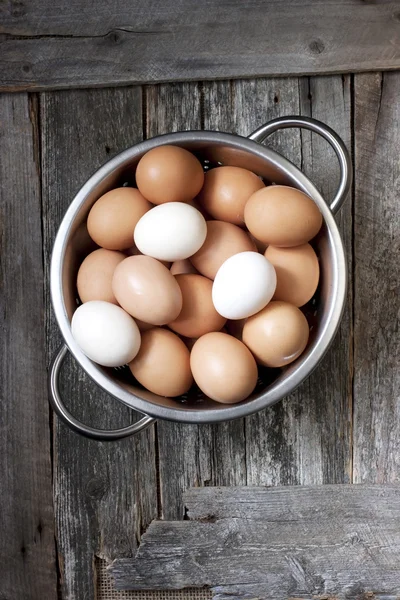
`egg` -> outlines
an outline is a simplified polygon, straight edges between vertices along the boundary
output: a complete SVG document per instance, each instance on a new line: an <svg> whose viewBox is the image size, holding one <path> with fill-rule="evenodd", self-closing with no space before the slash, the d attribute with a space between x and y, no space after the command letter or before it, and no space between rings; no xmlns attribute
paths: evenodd
<svg viewBox="0 0 400 600"><path fill-rule="evenodd" d="M272 301L258 313L247 319L243 329L242 340L252 353L258 363L268 367L282 367L292 362L300 356L306 347L309 336L309 327L306 318L298 308L286 302Z"/></svg>
<svg viewBox="0 0 400 600"><path fill-rule="evenodd" d="M85 355L89 358L102 366L113 367L121 366L133 360L140 348L141 336L135 321L121 308L113 304L102 301L89 301L77 308L72 318L71 329L73 337Z"/></svg>
<svg viewBox="0 0 400 600"><path fill-rule="evenodd" d="M255 192L249 199L244 210L245 223L250 232L261 242L281 247L289 247L301 245L312 239L320 230L322 223L322 216L318 207L312 199L300 190L291 187L279 185L272 185Z"/></svg>
<svg viewBox="0 0 400 600"><path fill-rule="evenodd" d="M205 241L201 247L189 260L198 271L198 272L210 279L214 279L218 270L225 261L230 257L241 252L250 251L255 251L256 247L254 243L250 238L248 234L239 227L230 223L226 223L222 221L214 220L216 221L206 221L207 233Z"/></svg>
<svg viewBox="0 0 400 600"><path fill-rule="evenodd" d="M140 252L138 248L134 245L132 246L123 252L128 256L134 256L140 255L144 254ZM171 262L167 261L160 261L162 264L168 268L172 267L171 266Z"/></svg>
<svg viewBox="0 0 400 600"><path fill-rule="evenodd" d="M256 362L247 347L240 341L225 333L213 332L205 335L197 340L192 349L190 357L190 364L194 379L197 384L206 396L220 403L229 404L240 402L249 396L256 386L258 375Z"/></svg>
<svg viewBox="0 0 400 600"><path fill-rule="evenodd" d="M170 272L175 276L181 274L195 274L198 272L197 271L190 261L189 259L182 259L184 260L180 260L173 262L170 268Z"/></svg>
<svg viewBox="0 0 400 600"><path fill-rule="evenodd" d="M156 325L162 325L173 321L180 313L182 306L182 296L180 288L176 280L169 270L158 261L151 257L138 255L127 258L119 264L115 270L112 283L113 292L119 304L131 315L149 324Z"/></svg>
<svg viewBox="0 0 400 600"><path fill-rule="evenodd" d="M212 295L213 302L217 312L228 319L242 319L250 316L258 312L271 300L276 288L276 275L274 267L264 256L255 252L242 252L227 259L218 270L213 284Z"/></svg>
<svg viewBox="0 0 400 600"><path fill-rule="evenodd" d="M307 243L297 247L287 248L278 248L270 245L265 252L265 256L275 268L277 280L276 288L273 299L285 301L294 305L300 307L307 303L314 295L318 286L319 280L319 266L318 259L313 248Z"/></svg>
<svg viewBox="0 0 400 600"><path fill-rule="evenodd" d="M137 318L135 318L135 322L136 322L138 326L140 331L145 331L153 327L154 327L154 325L149 323L146 323ZM129 256L135 256L142 255L135 245L133 245L133 246L125 251L125 254ZM166 261L158 261L162 264L169 269L171 264L172 263L170 263Z"/></svg>
<svg viewBox="0 0 400 600"><path fill-rule="evenodd" d="M198 159L190 152L177 146L167 145L160 145L146 153L140 160L136 169L136 181L138 188L145 198L157 205L170 202L188 202L195 198L201 189L204 181L204 175L202 166Z"/></svg>
<svg viewBox="0 0 400 600"><path fill-rule="evenodd" d="M190 353L183 341L175 334L167 330L156 327L143 333L141 347L136 357L128 366L136 379L146 388L150 391L161 396L170 397L180 396L189 390L193 382L190 366Z"/></svg>
<svg viewBox="0 0 400 600"><path fill-rule="evenodd" d="M212 281L198 274L182 274L176 276L176 280L181 290L183 302L181 311L178 317L168 325L172 330L181 335L190 338L197 338L209 332L218 331L224 326L226 319L219 314L214 307L212 299Z"/></svg>
<svg viewBox="0 0 400 600"><path fill-rule="evenodd" d="M247 201L254 192L265 187L263 181L256 175L250 171L236 166L222 166L210 170L205 174L203 187L198 197L198 200L209 214L216 219L238 225L243 226L244 222L244 208Z"/></svg>
<svg viewBox="0 0 400 600"><path fill-rule="evenodd" d="M137 189L126 187L121 187L109 191L98 199L90 210L87 221L87 226L90 237L100 246L112 250L122 250L130 247L133 243L133 235L135 227L140 218L151 208L151 204L147 201Z"/></svg>
<svg viewBox="0 0 400 600"><path fill-rule="evenodd" d="M137 248L144 254L160 260L165 260L171 262L188 258L198 251L203 244L207 234L207 226L204 218L199 211L190 205L178 202L170 202L153 208L140 219L135 228L134 239Z"/></svg>
<svg viewBox="0 0 400 600"><path fill-rule="evenodd" d="M115 304L118 304L112 289L112 279L116 266L127 257L121 252L100 248L89 254L83 261L79 269L77 277L77 289L79 297L83 303L93 300L101 300Z"/></svg>

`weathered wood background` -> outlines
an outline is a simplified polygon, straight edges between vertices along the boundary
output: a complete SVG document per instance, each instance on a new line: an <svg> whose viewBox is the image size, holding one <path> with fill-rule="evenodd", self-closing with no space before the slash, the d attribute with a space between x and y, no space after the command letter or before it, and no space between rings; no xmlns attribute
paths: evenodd
<svg viewBox="0 0 400 600"><path fill-rule="evenodd" d="M0 596L1 600L56 600L58 586L62 600L96 599L96 555L108 560L134 555L139 537L153 518L180 519L184 514L183 491L190 486L315 484L365 482L386 483L400 481L400 416L398 319L400 176L400 72L316 77L266 78L229 81L181 83L107 89L6 94L0 95L0 298L1 392L0 433L1 489ZM262 413L233 423L199 427L162 422L138 437L111 445L81 439L49 416L44 370L60 340L51 310L48 292L49 257L56 229L72 197L92 171L117 152L149 135L181 129L210 128L247 134L272 117L296 113L315 116L340 132L353 155L355 174L352 193L338 218L347 250L350 278L347 307L339 334L319 368L295 394ZM76 5L52 5L53 18L40 23L40 3L11 2L17 19L19 9L33 15L28 30L18 32L11 17L2 20L1 66L9 43L17 48L21 36L30 36L33 47L42 36L43 67L61 54L65 62L60 68L60 85L66 84L66 64L74 71L75 57L68 54L70 30L66 30L62 11L77 10L73 33L78 37L85 9ZM123 406L108 398L70 360L63 372L62 391L76 415L93 425L117 427L135 418ZM309 133L289 130L271 137L271 145L297 163L329 199L338 181L337 163L325 143ZM105 12L100 11L93 30L93 37L81 44L99 44L99 61L103 54ZM366 11L391 15L397 3L363 2ZM363 55L368 63L368 47L380 41L364 31ZM30 82L10 81L15 88ZM92 65L86 64L82 72L91 73ZM120 21L112 21L107 27L116 27ZM77 83L94 83L78 77ZM49 27L59 36L53 39ZM55 520L52 505L52 479Z"/></svg>
<svg viewBox="0 0 400 600"><path fill-rule="evenodd" d="M330 3L323 0L209 0L202 2L195 0L137 0L133 2L98 0L87 2L56 0L3 0L0 4L0 90L38 90L49 88L82 87L185 80L348 72L398 69L400 65L400 4L398 0L336 0Z"/></svg>
<svg viewBox="0 0 400 600"><path fill-rule="evenodd" d="M121 589L144 590L178 590L193 587L211 587L213 600L236 600L248 598L260 600L314 599L357 600L368 597L377 600L397 600L400 580L400 485L339 485L316 486L192 488L183 496L189 519L182 521L154 520L143 537L135 558L116 559L111 568L117 587Z"/></svg>

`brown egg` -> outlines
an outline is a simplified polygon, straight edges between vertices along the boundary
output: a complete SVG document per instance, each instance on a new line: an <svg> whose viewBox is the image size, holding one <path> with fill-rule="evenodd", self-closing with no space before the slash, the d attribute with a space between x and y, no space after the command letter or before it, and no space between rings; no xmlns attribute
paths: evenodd
<svg viewBox="0 0 400 600"><path fill-rule="evenodd" d="M122 250L133 246L133 235L135 227L140 218L153 206L146 200L138 190L130 187L119 187L108 192L98 199L91 209L88 216L87 223L88 232L92 239L101 247L113 250Z"/></svg>
<svg viewBox="0 0 400 600"><path fill-rule="evenodd" d="M115 269L126 257L123 253L106 249L100 248L89 254L83 261L79 269L77 279L77 288L80 299L84 303L93 300L100 300L116 304L118 303L112 290L112 280Z"/></svg>
<svg viewBox="0 0 400 600"><path fill-rule="evenodd" d="M286 302L272 301L260 312L247 319L243 329L243 341L250 350L258 363L268 367L281 367L290 363L300 356L306 347L309 336L309 328L306 318L298 308Z"/></svg>
<svg viewBox="0 0 400 600"><path fill-rule="evenodd" d="M255 244L250 238L247 233L237 226L232 224L221 221L207 221L207 235L203 246L189 259L194 266L201 274L210 279L214 279L218 270L225 260L237 253L256 250Z"/></svg>
<svg viewBox="0 0 400 600"><path fill-rule="evenodd" d="M173 321L180 313L182 306L182 295L177 281L167 268L154 258L140 255L127 258L118 265L114 273L112 285L114 294L119 304L132 316L146 323L154 325L162 325Z"/></svg>
<svg viewBox="0 0 400 600"><path fill-rule="evenodd" d="M170 272L175 276L181 274L195 274L198 272L197 271L190 261L189 259L184 259L173 262L170 268Z"/></svg>
<svg viewBox="0 0 400 600"><path fill-rule="evenodd" d="M139 251L139 249L135 246L137 245L133 245L124 252L129 256L132 256L143 255L143 253ZM160 260L159 262L165 266L169 269L171 265L171 263L167 261Z"/></svg>
<svg viewBox="0 0 400 600"><path fill-rule="evenodd" d="M181 311L178 317L168 325L172 330L181 335L190 338L198 338L207 333L214 331L218 331L224 326L226 319L219 314L214 307L212 299L212 280L197 274L182 274L175 277L181 290L183 302Z"/></svg>
<svg viewBox="0 0 400 600"><path fill-rule="evenodd" d="M143 333L141 337L141 344L139 352L135 358L129 365L131 371L135 378L148 390L156 394L167 397L174 397L182 395L189 390L193 382L190 366L190 354L188 349L180 338L170 331L156 327Z"/></svg>
<svg viewBox="0 0 400 600"><path fill-rule="evenodd" d="M194 155L186 150L177 146L163 145L155 148L146 153L139 161L136 171L136 181L138 188L144 197L154 204L162 204L168 202L188 202L194 199L202 187L204 180L204 175L202 165Z"/></svg>
<svg viewBox="0 0 400 600"><path fill-rule="evenodd" d="M244 226L244 208L246 203L252 194L265 186L261 179L252 172L242 168L234 166L222 166L210 170L205 175L203 187L198 197L198 201L202 204L207 212L216 219L232 223L240 226Z"/></svg>
<svg viewBox="0 0 400 600"><path fill-rule="evenodd" d="M277 284L273 300L281 300L300 307L307 303L313 296L318 286L319 278L319 266L318 259L312 247L308 243L292 248L278 248L273 246L269 246L264 254L267 259L271 262L275 269L277 277Z"/></svg>
<svg viewBox="0 0 400 600"><path fill-rule="evenodd" d="M182 336L181 337L181 338L189 350L190 352L197 341L200 338L189 338ZM226 334L228 334L229 333L226 328L225 326L219 331Z"/></svg>
<svg viewBox="0 0 400 600"><path fill-rule="evenodd" d="M256 386L258 375L256 362L247 347L240 341L229 335L219 332L211 332L198 339L191 352L190 363L194 379L201 390L210 398L220 403L231 404L240 402L249 396Z"/></svg>
<svg viewBox="0 0 400 600"><path fill-rule="evenodd" d="M287 186L273 185L255 192L247 202L244 213L246 226L255 237L262 242L280 247L289 247L301 245L312 239L320 230L322 223L322 216L317 205L311 198L299 190Z"/></svg>

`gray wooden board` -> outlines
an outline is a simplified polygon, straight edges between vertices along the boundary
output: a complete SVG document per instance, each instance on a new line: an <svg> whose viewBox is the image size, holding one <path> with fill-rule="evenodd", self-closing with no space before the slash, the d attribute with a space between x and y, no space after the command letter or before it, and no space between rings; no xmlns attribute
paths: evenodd
<svg viewBox="0 0 400 600"><path fill-rule="evenodd" d="M156 2L147 0L111 3L101 0L94 3L66 3L61 0L13 0L0 5L0 89L7 90L58 88L201 79L351 72L362 70L397 69L400 65L400 6L398 1L382 1L338 0L334 2L295 0L254 1L250 2L210 0L206 3L190 0Z"/></svg>
<svg viewBox="0 0 400 600"><path fill-rule="evenodd" d="M400 164L399 160L400 142L400 73L386 74L368 74L355 77L355 188L356 192L355 215L355 285L354 308L355 313L354 416L354 479L358 482L375 482L379 483L400 481L400 347L399 324L400 296Z"/></svg>
<svg viewBox="0 0 400 600"><path fill-rule="evenodd" d="M95 555L109 560L117 556L129 556L134 553L140 533L157 514L157 488L153 428L138 436L116 443L101 443L85 439L72 432L56 420L55 436L54 493L57 527L58 555L64 598L95 598L96 575L94 571ZM74 194L94 169L114 154L142 138L142 114L141 91L137 88L112 90L72 91L42 94L41 100L44 251L46 270L46 290L48 290L48 269L52 245L57 227ZM64 367L61 379L61 391L66 403L74 414L88 424L103 428L116 428L130 423L134 414L114 399L107 397L77 366L72 359ZM46 295L47 345L49 358L58 346L60 336L52 314L48 295Z"/></svg>
<svg viewBox="0 0 400 600"><path fill-rule="evenodd" d="M289 523L294 522L315 523L322 521L348 520L356 516L358 520L368 522L373 514L379 520L394 520L400 509L400 486L391 484L385 485L348 485L326 484L317 486L259 487L250 487L189 488L184 495L184 501L189 519L207 522L215 522L220 519L231 518L253 521L260 521ZM376 504L380 507L371 507Z"/></svg>
<svg viewBox="0 0 400 600"><path fill-rule="evenodd" d="M118 588L131 589L180 589L191 586L211 586L215 599L251 598L274 600L325 598L334 596L336 600L369 598L396 599L400 593L400 486L327 485L311 487L300 486L277 488L207 488L190 490L184 498L190 521L154 521L144 535L135 559L117 559L111 567Z"/></svg>
<svg viewBox="0 0 400 600"><path fill-rule="evenodd" d="M40 179L40 168L38 150L38 133L34 102L27 94L0 95L0 364L0 495L1 499L0 520L0 598L24 600L57 600L57 581L55 557L54 518L52 506L49 411L46 391L44 347L44 319Z"/></svg>

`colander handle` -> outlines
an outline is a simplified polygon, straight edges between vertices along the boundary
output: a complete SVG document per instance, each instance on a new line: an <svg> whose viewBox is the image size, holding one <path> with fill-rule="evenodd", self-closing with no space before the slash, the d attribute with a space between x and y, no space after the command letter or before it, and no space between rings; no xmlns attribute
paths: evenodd
<svg viewBox="0 0 400 600"><path fill-rule="evenodd" d="M155 419L147 415L135 423L123 428L112 430L105 430L93 428L82 423L78 420L68 411L63 402L60 394L58 382L60 370L69 348L63 344L56 354L51 364L49 374L49 398L53 409L61 420L74 431L86 437L97 440L104 441L113 441L125 438L140 432L155 422Z"/></svg>
<svg viewBox="0 0 400 600"><path fill-rule="evenodd" d="M289 116L277 118L262 126L249 135L249 139L261 143L273 133L281 129L298 127L307 129L322 136L331 146L335 152L339 162L340 170L340 181L338 189L334 198L330 205L331 213L336 214L343 204L350 190L352 181L352 165L349 153L343 141L334 130L323 123L315 119L307 117Z"/></svg>

